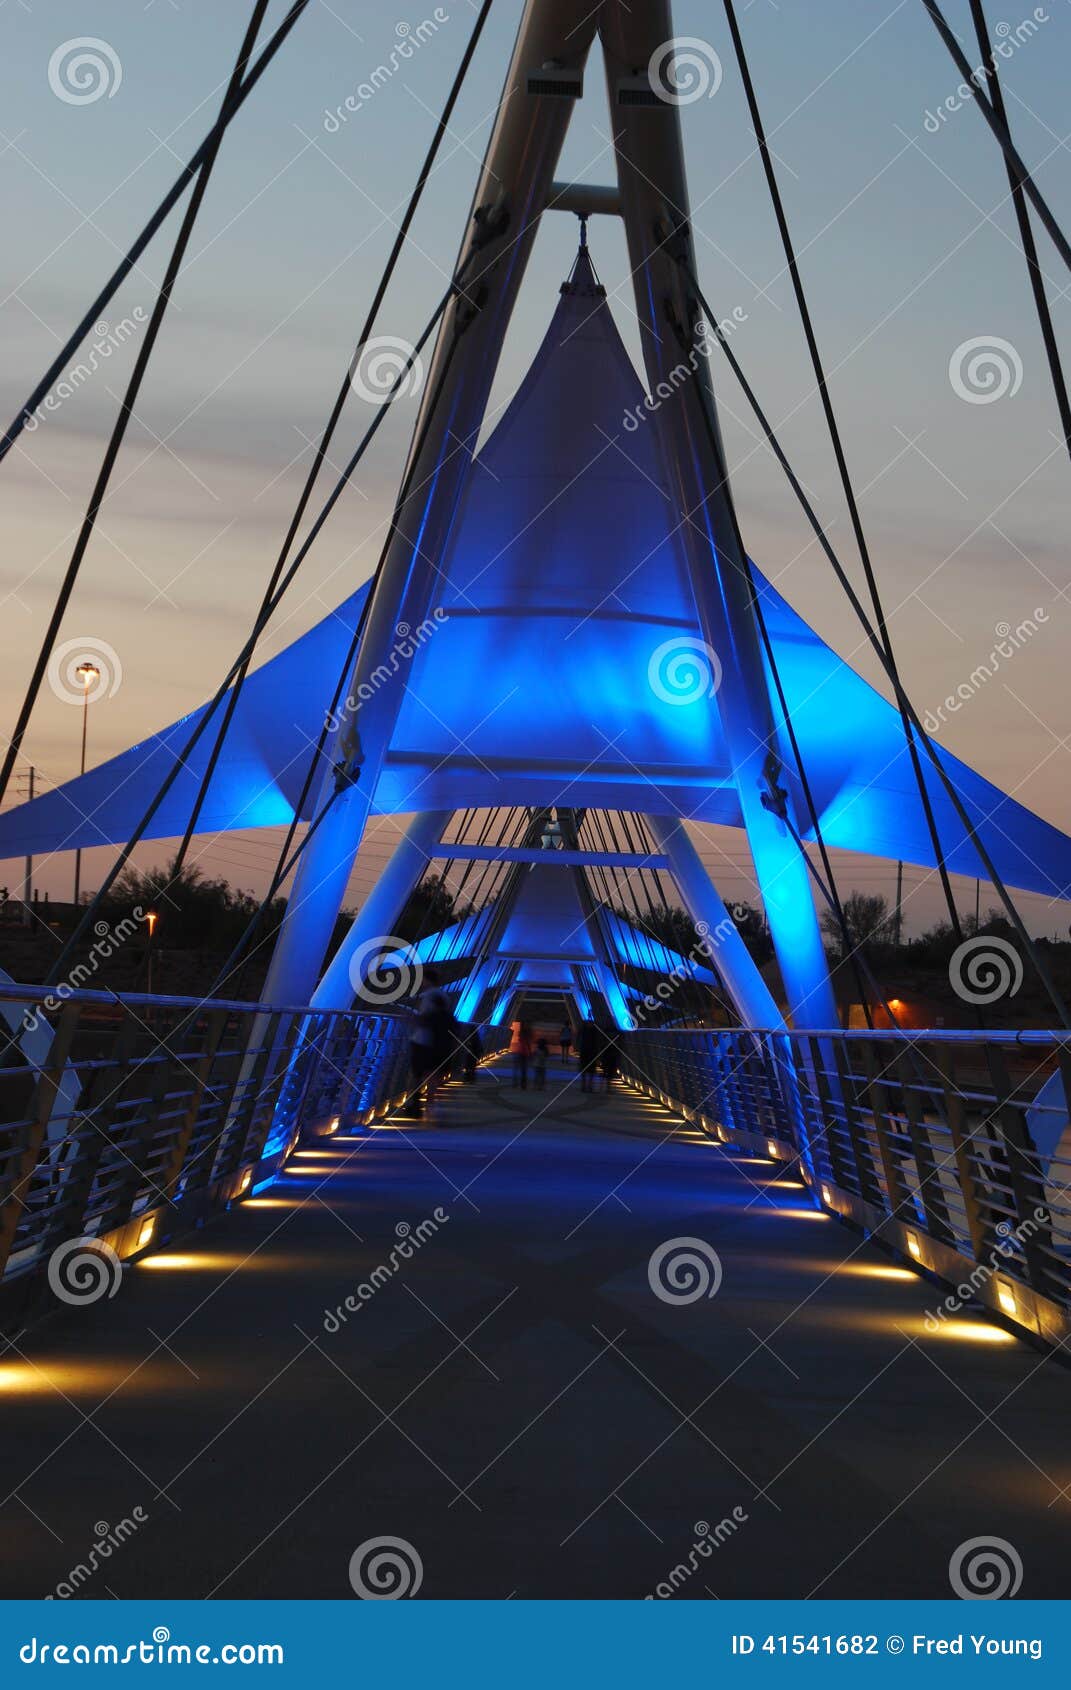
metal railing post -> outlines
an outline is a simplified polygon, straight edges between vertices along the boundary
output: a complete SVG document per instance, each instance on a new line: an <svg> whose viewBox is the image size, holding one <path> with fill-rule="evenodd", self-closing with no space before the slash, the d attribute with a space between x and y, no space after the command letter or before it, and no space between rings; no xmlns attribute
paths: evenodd
<svg viewBox="0 0 1071 1690"><path fill-rule="evenodd" d="M80 1007L68 1001L61 1012L51 1043L47 1061L35 1088L24 1139L5 1182L4 1200L0 1207L0 1277L4 1272L16 1237L19 1221L24 1211L26 1196L46 1140L48 1124L59 1093L60 1086L80 1017Z"/></svg>

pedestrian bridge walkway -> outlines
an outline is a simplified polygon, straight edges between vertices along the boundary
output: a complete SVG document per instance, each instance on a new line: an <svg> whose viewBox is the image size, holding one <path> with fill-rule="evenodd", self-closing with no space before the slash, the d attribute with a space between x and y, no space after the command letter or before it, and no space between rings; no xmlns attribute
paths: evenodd
<svg viewBox="0 0 1071 1690"><path fill-rule="evenodd" d="M1 1357L0 1536L7 1596L348 1597L378 1577L416 1581L422 1597L941 1597L950 1594L950 1560L968 1577L983 1576L965 1543L997 1539L1009 1580L1021 1561L1023 1597L1065 1594L1071 1380L1063 1367L970 1308L927 1322L946 1294L817 1208L792 1164L719 1145L634 1088L585 1096L573 1068L551 1067L546 1092L514 1090L501 1060L482 1069L474 1086L450 1085L437 1125L386 1118L300 1150L261 1193L127 1267L114 1297L60 1311L9 1343Z"/></svg>

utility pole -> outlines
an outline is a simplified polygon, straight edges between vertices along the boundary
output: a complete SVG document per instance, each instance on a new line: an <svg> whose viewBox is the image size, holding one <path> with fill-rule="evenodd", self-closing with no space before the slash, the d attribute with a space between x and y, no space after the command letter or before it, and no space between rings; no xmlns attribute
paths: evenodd
<svg viewBox="0 0 1071 1690"><path fill-rule="evenodd" d="M897 865L896 894L895 899L894 930L894 941L896 948L900 947L902 939L902 896L903 862L898 860Z"/></svg>
<svg viewBox="0 0 1071 1690"><path fill-rule="evenodd" d="M79 665L75 672L80 679L83 687L81 733L80 776L84 776L86 767L88 712L91 689L100 678L100 670L92 663L86 661ZM76 849L75 856L73 899L76 923L80 896L81 862L81 849Z"/></svg>
<svg viewBox="0 0 1071 1690"><path fill-rule="evenodd" d="M32 897L33 853L26 853L24 869L23 905L22 924L28 927L32 924L32 913L31 909ZM32 802L35 796L35 766L29 765L27 801Z"/></svg>

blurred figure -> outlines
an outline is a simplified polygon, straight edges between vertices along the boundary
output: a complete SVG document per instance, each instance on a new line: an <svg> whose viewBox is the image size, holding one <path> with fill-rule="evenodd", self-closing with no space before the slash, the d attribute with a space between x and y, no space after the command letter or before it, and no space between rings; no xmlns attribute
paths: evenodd
<svg viewBox="0 0 1071 1690"><path fill-rule="evenodd" d="M532 1029L529 1023L518 1019L511 1024L511 1041L509 1049L513 1060L513 1088L527 1089L528 1062L532 1052Z"/></svg>
<svg viewBox="0 0 1071 1690"><path fill-rule="evenodd" d="M475 1083L477 1066L480 1058L483 1054L483 1045L477 1025L469 1025L462 1030L463 1069L462 1078L464 1083Z"/></svg>
<svg viewBox="0 0 1071 1690"><path fill-rule="evenodd" d="M454 1050L455 1023L449 1000L440 985L440 977L435 969L424 970L422 990L416 1006L416 1020L410 1043L410 1061L413 1089L407 1102L406 1112L419 1118L423 1113L430 1120L435 1118L437 1091Z"/></svg>
<svg viewBox="0 0 1071 1690"><path fill-rule="evenodd" d="M542 1091L546 1089L546 1077L549 1048L546 1038L540 1038L536 1042L533 1054L533 1071L534 1089Z"/></svg>
<svg viewBox="0 0 1071 1690"><path fill-rule="evenodd" d="M593 1021L586 1019L580 1024L578 1043L578 1059L581 1077L581 1091L590 1092L594 1090L594 1080L598 1065L600 1053L600 1038L598 1029Z"/></svg>
<svg viewBox="0 0 1071 1690"><path fill-rule="evenodd" d="M600 1063L604 1078L606 1091L610 1092L614 1079L618 1076L620 1059L616 1032L612 1029L607 1029L604 1035Z"/></svg>
<svg viewBox="0 0 1071 1690"><path fill-rule="evenodd" d="M559 1033L559 1041L563 1063L568 1065L573 1039L572 1025L564 1022Z"/></svg>

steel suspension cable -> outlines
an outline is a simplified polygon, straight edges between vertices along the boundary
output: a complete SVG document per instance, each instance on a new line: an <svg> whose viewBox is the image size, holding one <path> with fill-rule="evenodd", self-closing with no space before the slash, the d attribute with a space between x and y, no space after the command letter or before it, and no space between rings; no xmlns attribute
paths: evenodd
<svg viewBox="0 0 1071 1690"><path fill-rule="evenodd" d="M349 365L320 438L310 469L264 593L264 603L271 597L293 545L353 384L352 382L403 249L493 2L483 0L456 74L373 297ZM174 863L177 872L185 859L229 728L239 701L249 665L248 661L238 670Z"/></svg>
<svg viewBox="0 0 1071 1690"><path fill-rule="evenodd" d="M887 666L895 675L897 667L890 633L834 407L793 242L741 32L738 25L733 0L723 0L751 118L803 328L834 455L879 634L887 655ZM938 828L910 720L901 707L901 721L913 773L931 840L951 924L958 939L963 935L946 865Z"/></svg>
<svg viewBox="0 0 1071 1690"><path fill-rule="evenodd" d="M1065 263L1071 269L1071 246L1033 180L1031 173L1013 143L1006 123L976 83L976 72L970 65L936 0L921 0L955 63L965 84L971 88L974 99L1002 150L1008 163L1020 179L1023 191L1029 198L1042 223Z"/></svg>
<svg viewBox="0 0 1071 1690"><path fill-rule="evenodd" d="M235 951L242 956L252 932L260 923L285 874L280 873L316 779L334 719L357 660L376 590L407 499L416 489L414 485L417 464L440 401L460 340L469 324L471 318L458 322L424 415L423 427L414 440L375 572L372 577L315 746L308 761L304 781L279 854L278 865L269 890ZM421 349L447 305L460 286L460 278L469 262L467 258L458 274L393 385L391 392L364 438L298 552L272 602L276 605L317 535L330 506L354 468Z"/></svg>
<svg viewBox="0 0 1071 1690"><path fill-rule="evenodd" d="M826 896L836 914L846 955L851 958L865 1014L871 1025L867 994L854 960L854 950L825 841L819 814L781 678L775 652L768 630L749 555L745 546L732 494L718 430L707 403L700 407L710 446L723 488L752 609L770 670L811 825L827 877ZM709 314L707 304L693 272L681 264L703 310ZM709 318L717 338L724 346L724 337L715 318ZM776 745L767 741L767 751L779 765ZM770 776L768 760L767 769L772 801L776 778ZM804 850L803 856L812 875L816 872Z"/></svg>
<svg viewBox="0 0 1071 1690"><path fill-rule="evenodd" d="M454 294L455 284L451 283L376 415L338 480L305 540L286 571L272 600L258 620L244 645L180 751L173 758L171 767L130 838L54 964L48 983L58 978L71 954L86 932L94 915L128 861L200 739L241 665L252 653L265 627L295 578L316 539L375 434L419 353ZM371 595L366 598L358 630L362 629Z"/></svg>
<svg viewBox="0 0 1071 1690"><path fill-rule="evenodd" d="M1071 457L1071 407L1060 355L1022 180L1015 163L1005 154L1006 170L1022 246L1066 446ZM1010 129L1001 81L982 0L969 0L981 52L989 58L988 77L994 109L1009 133Z"/></svg>
<svg viewBox="0 0 1071 1690"><path fill-rule="evenodd" d="M856 592L778 438L700 288L696 277L690 276L699 301L712 326L718 342L821 547L864 632L866 638L910 718L921 746L927 755L973 847L1064 1026L1071 1029L1071 1016L1049 971L1027 931L1013 901L957 790L901 682L889 671L884 649Z"/></svg>
<svg viewBox="0 0 1071 1690"><path fill-rule="evenodd" d="M0 462L5 457L73 354L102 314L120 286L180 198L190 181L202 167L209 153L279 51L311 0L294 0L293 5L261 52L227 108L223 110L121 261L61 349L0 440Z"/></svg>
<svg viewBox="0 0 1071 1690"><path fill-rule="evenodd" d="M65 614L92 536L133 412L209 182L225 130L217 123L158 291L150 320L143 337L64 576L51 614L0 771L0 802L6 790L49 664L55 640ZM239 86L269 1L256 0L227 89L222 108L225 112Z"/></svg>

